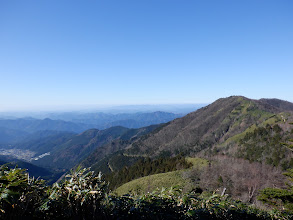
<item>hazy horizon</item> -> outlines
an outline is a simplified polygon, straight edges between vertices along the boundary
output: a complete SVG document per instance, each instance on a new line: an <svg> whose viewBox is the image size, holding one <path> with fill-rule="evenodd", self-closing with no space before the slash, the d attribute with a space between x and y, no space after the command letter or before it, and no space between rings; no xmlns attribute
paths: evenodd
<svg viewBox="0 0 293 220"><path fill-rule="evenodd" d="M35 110L17 111L0 111L0 119L12 119L25 118L46 119L44 118L56 119L60 118L61 120L65 120L61 116L67 115L73 117L80 115L95 114L100 114L100 113L108 115L131 114L149 113L158 112L166 112L180 115L184 115L194 111L209 104L210 103L202 104L176 104L154 105L123 105L109 106L97 107L85 108L87 107L82 108L78 107L69 109L61 109L49 110L47 109L43 110L39 110L33 109Z"/></svg>
<svg viewBox="0 0 293 220"><path fill-rule="evenodd" d="M0 113L33 113L38 112L42 113L47 112L88 112L99 111L104 112L111 111L117 109L121 110L122 109L133 109L137 108L142 109L160 109L176 107L183 108L190 106L204 106L210 104L220 98L226 98L230 96L225 97L219 97L214 100L210 102L200 103L149 103L127 104L83 104L77 105L79 104L56 105L33 105L22 107L3 108L0 103ZM273 97L259 97L261 98L256 98L256 100L263 98L266 99L278 99L291 102L293 102L289 100ZM251 99L255 98L245 96L244 97ZM244 95L229 95L232 96L242 96Z"/></svg>

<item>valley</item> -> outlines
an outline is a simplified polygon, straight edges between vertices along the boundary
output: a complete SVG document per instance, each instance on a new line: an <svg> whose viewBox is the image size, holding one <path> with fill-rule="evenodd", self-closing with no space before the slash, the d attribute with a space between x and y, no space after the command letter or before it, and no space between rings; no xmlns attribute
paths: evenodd
<svg viewBox="0 0 293 220"><path fill-rule="evenodd" d="M292 89L293 73L293 0L231 0L227 1L211 0L125 0L87 0L83 1L61 0L0 1L0 220L196 220L293 220L293 93Z"/></svg>
<svg viewBox="0 0 293 220"><path fill-rule="evenodd" d="M0 148L0 156L8 156L13 157L17 159L30 162L32 160L36 153L28 150L16 149L14 149Z"/></svg>
<svg viewBox="0 0 293 220"><path fill-rule="evenodd" d="M2 121L2 125L6 123L7 128L29 133L8 143L0 151L1 160L6 162L22 164L23 168L35 166L27 169L35 170L38 175L52 183L62 176L67 175L75 169L88 168L96 174L102 172L105 181L109 183L108 188L113 195L121 196L127 194L143 195L160 189L174 187L184 193L191 193L201 194L215 192L221 193L235 200L240 199L242 202L260 207L265 207L258 199L261 192L267 188L286 188L285 179L283 172L293 168L293 153L289 146L293 138L293 103L275 99L266 99L254 100L241 96L233 96L226 98L221 98L210 104L184 116L162 123L160 118L156 124L138 128L118 126L113 126L105 129L89 128L79 132L68 127L67 122L57 121L53 127L55 120L45 119L50 125L52 130L48 130L48 123L42 130L38 130L34 124L30 125L27 121L22 122L20 128L12 121ZM159 115L156 111L154 118Z"/></svg>

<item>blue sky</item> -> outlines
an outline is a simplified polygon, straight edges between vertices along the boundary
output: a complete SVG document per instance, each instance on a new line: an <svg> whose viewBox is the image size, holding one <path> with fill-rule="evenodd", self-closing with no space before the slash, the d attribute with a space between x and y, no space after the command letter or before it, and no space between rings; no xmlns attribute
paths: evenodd
<svg viewBox="0 0 293 220"><path fill-rule="evenodd" d="M256 99L261 98L279 98L293 102L293 2L289 0L176 0L86 0L82 1L70 0L0 0L0 111L46 108L51 109L63 106L146 104L191 103L209 103L219 98L234 95L241 95Z"/></svg>

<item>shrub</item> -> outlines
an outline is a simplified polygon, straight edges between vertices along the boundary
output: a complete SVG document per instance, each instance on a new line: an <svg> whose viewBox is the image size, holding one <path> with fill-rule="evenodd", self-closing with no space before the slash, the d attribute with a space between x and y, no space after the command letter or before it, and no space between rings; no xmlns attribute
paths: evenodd
<svg viewBox="0 0 293 220"><path fill-rule="evenodd" d="M2 219L33 218L41 215L38 208L42 203L44 197L46 197L46 192L47 186L45 185L45 181L40 179L30 178L28 174L25 169L21 169L16 167L11 169L4 165L0 166L0 218Z"/></svg>
<svg viewBox="0 0 293 220"><path fill-rule="evenodd" d="M105 181L103 181L101 173L96 176L93 171L88 168L81 169L79 166L75 171L71 171L71 173L65 176L65 180L61 183L55 183L49 191L48 193L49 195L45 202L41 208L47 214L46 217L51 218L52 212L54 215L52 219L58 218L69 219L95 219L93 216L102 214L101 208L102 202L104 199L107 185Z"/></svg>
<svg viewBox="0 0 293 220"><path fill-rule="evenodd" d="M288 171L283 174L288 177L289 182L287 184L288 187L286 189L276 188L266 188L261 191L259 196L258 199L263 202L275 207L285 209L292 211L293 211L293 169L289 169Z"/></svg>
<svg viewBox="0 0 293 220"><path fill-rule="evenodd" d="M45 185L43 180L34 179L29 177L25 170L17 168L12 169L2 166L0 169L0 189L1 195L0 200L0 214L1 219L94 219L290 219L293 217L287 213L262 211L239 201L235 201L215 193L209 194L207 193L200 196L191 193L183 195L180 189L171 188L140 195L109 196L106 192L107 185L103 179L101 174L96 175L88 169L78 169L65 176L64 182L59 183L55 183L51 188Z"/></svg>

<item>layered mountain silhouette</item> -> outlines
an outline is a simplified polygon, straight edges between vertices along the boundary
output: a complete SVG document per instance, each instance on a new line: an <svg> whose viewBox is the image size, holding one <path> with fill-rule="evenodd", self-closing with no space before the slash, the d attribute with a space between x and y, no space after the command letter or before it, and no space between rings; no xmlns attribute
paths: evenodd
<svg viewBox="0 0 293 220"><path fill-rule="evenodd" d="M26 142L36 139L40 137L52 136L51 132L56 132L60 133L64 132L71 133L80 133L93 128L101 130L116 126L120 126L128 128L139 128L149 126L155 124L165 123L174 119L182 116L182 114L178 114L156 111L158 112L141 113L109 114L97 112L98 113L83 113L85 114L72 113L52 114L53 119L48 118L42 119L38 119L27 117L28 118L10 119L0 119L0 145L15 145L19 146Z"/></svg>
<svg viewBox="0 0 293 220"><path fill-rule="evenodd" d="M73 132L78 133L90 128L92 127L90 126L85 124L69 122L64 121L60 120L52 120L48 118L41 120L42 119L26 118L21 118L19 119L0 119L0 127L4 128L17 130L22 131L29 133L33 133L39 131L45 130L64 131Z"/></svg>
<svg viewBox="0 0 293 220"><path fill-rule="evenodd" d="M8 120L1 120L0 124L7 126L1 131L7 133L7 140L13 139L13 135L18 133L22 140L14 145L18 149L28 150L36 153L35 158L31 162L36 165L47 168L54 172L65 171L79 164L85 167L91 167L96 171L110 172L121 169L123 166L132 164L140 158L147 157L153 158L177 155L181 152L185 155L200 156L219 152L233 156L240 156L250 160L266 160L271 164L279 165L280 160L283 164L290 163L289 156L293 153L274 143L288 140L292 127L289 123L293 121L293 103L276 99L266 99L254 100L239 96L232 96L227 98L222 98L185 116L166 123L133 129L120 126L111 127L103 130L95 129L89 129L77 134L78 129L84 129L71 122L56 121L48 119L44 120L25 119L16 121L18 125ZM267 139L271 141L277 148L268 145L264 148ZM257 149L259 157L250 156L254 149ZM163 117L160 112L153 115ZM55 126L53 131L51 125L56 122ZM260 142L262 147L257 147ZM259 138L265 136L265 140ZM258 137L258 133L263 134ZM277 153L282 151L282 155Z"/></svg>
<svg viewBox="0 0 293 220"><path fill-rule="evenodd" d="M166 123L176 118L183 116L185 114L177 114L166 112L158 111L153 112L147 112L125 113L116 113L118 114L100 112L92 113L72 113L52 114L48 116L53 119L54 119L67 121L80 124L85 124L92 125L92 128L102 129L106 129L115 126L121 126L129 128L136 128L145 127L154 124ZM197 106L195 104L195 109Z"/></svg>
<svg viewBox="0 0 293 220"><path fill-rule="evenodd" d="M100 147L108 145L112 146L114 142L121 142L134 139L151 131L157 128L160 125L154 125L146 127L137 129L131 129L119 126L109 128L104 130L92 129L88 130L77 135L70 136L61 136L64 140L63 142L57 138L47 149L51 154L37 160L31 162L40 166L47 167L55 169L70 169L87 156ZM112 151L109 147L107 152L111 153Z"/></svg>

